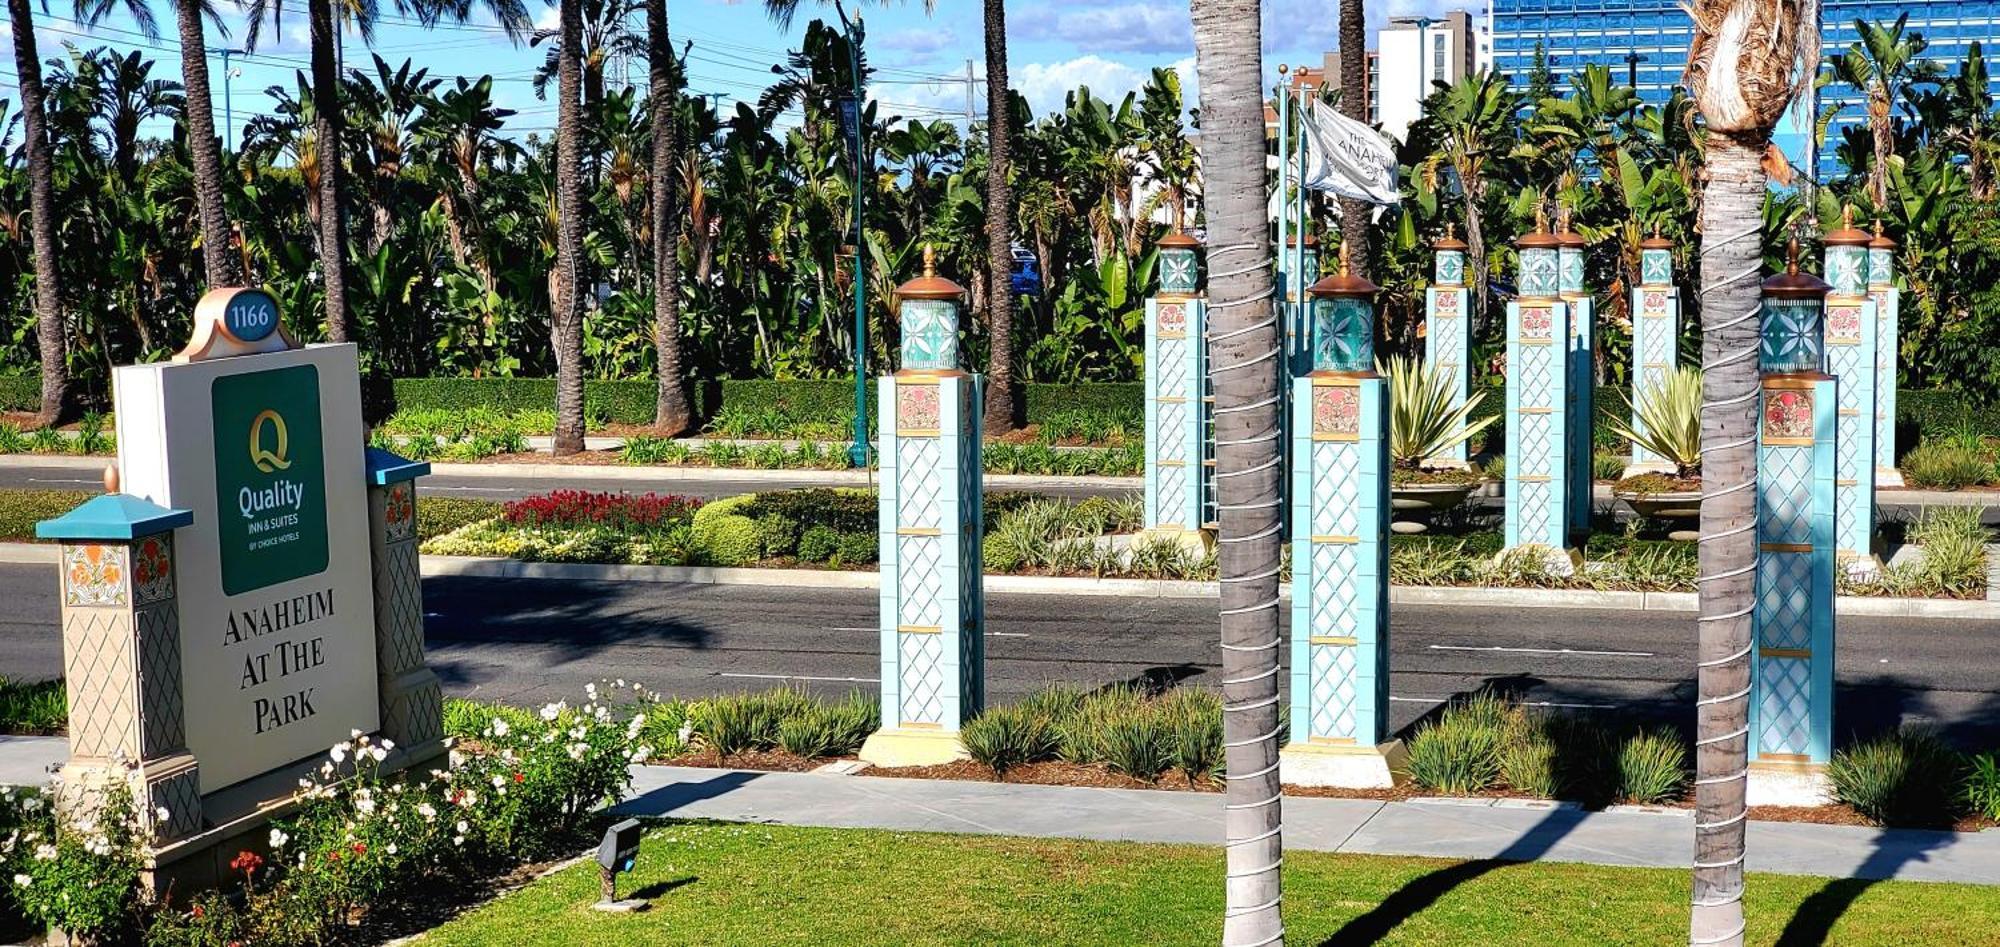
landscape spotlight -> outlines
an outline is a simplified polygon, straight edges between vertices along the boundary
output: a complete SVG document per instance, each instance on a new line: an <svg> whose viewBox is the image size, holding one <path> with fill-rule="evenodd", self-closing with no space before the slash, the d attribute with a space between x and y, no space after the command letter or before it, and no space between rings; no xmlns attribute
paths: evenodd
<svg viewBox="0 0 2000 947"><path fill-rule="evenodd" d="M600 843L597 858L601 874L601 898L593 907L600 911L625 912L643 910L648 904L642 900L618 900L615 891L617 873L632 871L635 864L642 834L641 823L635 819L627 819L609 827Z"/></svg>

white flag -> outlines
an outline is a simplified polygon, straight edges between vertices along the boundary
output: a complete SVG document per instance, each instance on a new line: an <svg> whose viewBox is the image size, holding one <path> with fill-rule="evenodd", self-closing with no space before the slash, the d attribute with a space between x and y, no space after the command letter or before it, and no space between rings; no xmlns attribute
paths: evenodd
<svg viewBox="0 0 2000 947"><path fill-rule="evenodd" d="M1399 204L1398 167L1393 146L1386 138L1369 126L1330 109L1324 109L1314 100L1299 116L1308 140L1301 183L1307 189L1333 192L1338 196L1379 205Z"/></svg>

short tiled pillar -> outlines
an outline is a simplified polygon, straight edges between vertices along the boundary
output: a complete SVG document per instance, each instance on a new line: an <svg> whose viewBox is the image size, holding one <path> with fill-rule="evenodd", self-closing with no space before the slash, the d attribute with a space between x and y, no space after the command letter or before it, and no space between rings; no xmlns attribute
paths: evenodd
<svg viewBox="0 0 2000 947"><path fill-rule="evenodd" d="M1825 237L1825 274L1831 289L1825 299L1825 371L1839 379L1838 438L1836 461L1836 543L1843 566L1859 575L1871 575L1880 568L1874 554L1875 508L1877 314L1867 286L1870 235L1852 225L1851 209L1844 214L1842 226Z"/></svg>
<svg viewBox="0 0 2000 947"><path fill-rule="evenodd" d="M1204 388L1206 376L1205 301L1199 290L1199 243L1184 234L1174 233L1159 242L1160 294L1147 300L1145 329L1146 447L1144 524L1147 529L1168 533L1202 530L1208 523L1207 509L1212 488L1212 461L1208 448L1209 410Z"/></svg>
<svg viewBox="0 0 2000 947"><path fill-rule="evenodd" d="M1905 482L1896 463L1896 439L1899 345L1900 292L1895 283L1896 242L1885 235L1878 218L1869 247L1869 293L1876 307L1875 412L1875 466L1877 487L1901 487Z"/></svg>
<svg viewBox="0 0 2000 947"><path fill-rule="evenodd" d="M1342 272L1311 287L1314 371L1293 381L1292 536L1294 575L1292 586L1290 743L1280 752L1283 781L1303 785L1387 788L1404 757L1401 742L1388 740L1389 637L1388 542L1390 499L1386 381L1374 370L1373 334L1375 285L1351 274L1343 251Z"/></svg>
<svg viewBox="0 0 2000 947"><path fill-rule="evenodd" d="M958 330L961 287L936 275L929 247L925 250L925 275L902 285L896 293L902 329L901 369L880 384L880 667L882 728L867 739L860 758L878 766L932 765L964 757L959 731L982 708L984 696L981 455L980 427L983 380L959 368Z"/></svg>
<svg viewBox="0 0 2000 947"><path fill-rule="evenodd" d="M1589 531L1593 496L1595 352L1594 347L1594 298L1586 283L1586 256L1589 242L1571 228L1569 208L1563 208L1558 235L1559 295L1568 310L1567 387L1565 392L1567 498L1569 529L1572 535Z"/></svg>
<svg viewBox="0 0 2000 947"><path fill-rule="evenodd" d="M1452 409L1456 409L1470 397L1470 293L1466 281L1466 255L1469 248L1448 229L1444 237L1434 243L1434 284L1426 291L1425 357L1445 378L1453 393ZM1451 465L1466 465L1469 460L1469 443L1461 439L1436 460Z"/></svg>
<svg viewBox="0 0 2000 947"><path fill-rule="evenodd" d="M380 733L395 742L407 765L443 753L442 683L426 663L424 639L424 619L417 526L417 478L430 473L429 463L408 460L384 450L369 448L366 453L375 622Z"/></svg>
<svg viewBox="0 0 2000 947"><path fill-rule="evenodd" d="M62 770L62 804L88 807L108 782L123 781L130 789L133 808L156 846L190 836L205 828L197 763L187 749L181 676L181 633L176 592L174 531L193 522L190 511L163 508L137 497L113 493L94 498L61 517L37 524L37 537L60 542L63 662L69 711L70 755Z"/></svg>
<svg viewBox="0 0 2000 947"><path fill-rule="evenodd" d="M1760 366L1762 371L1758 455L1758 538L1751 703L1748 799L1750 805L1816 805L1825 801L1825 767L1830 758L1833 722L1835 649L1835 483L1838 389L1846 384L1820 370L1825 356L1820 325L1827 284L1796 269L1796 244L1787 273L1765 281Z"/></svg>
<svg viewBox="0 0 2000 947"><path fill-rule="evenodd" d="M1559 296L1559 241L1547 231L1545 221L1539 220L1535 231L1519 239L1519 298L1508 305L1504 543L1509 550L1528 546L1545 552L1551 567L1561 571L1569 561L1572 478L1570 433L1569 304Z"/></svg>
<svg viewBox="0 0 2000 947"><path fill-rule="evenodd" d="M1678 367L1680 320L1679 292L1673 274L1672 243L1656 233L1641 243L1639 284L1632 292L1633 333L1632 402L1635 411L1631 422L1635 430L1644 431L1643 411L1649 400L1659 394ZM1673 464L1634 443L1626 476L1658 472L1673 472Z"/></svg>

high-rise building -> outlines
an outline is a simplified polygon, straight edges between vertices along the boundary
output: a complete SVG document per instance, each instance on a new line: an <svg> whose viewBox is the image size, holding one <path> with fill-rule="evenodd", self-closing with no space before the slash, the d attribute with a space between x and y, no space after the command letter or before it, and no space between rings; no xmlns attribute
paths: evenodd
<svg viewBox="0 0 2000 947"><path fill-rule="evenodd" d="M1536 46L1542 46L1559 89L1567 88L1567 78L1592 64L1610 67L1618 79L1634 83L1643 101L1654 106L1667 100L1680 83L1693 37L1692 21L1675 0L1489 0L1488 15L1493 69L1511 78L1516 89L1524 88L1533 69ZM1980 41L1989 52L2000 52L2000 0L1913 0L1896 4L1871 0L1822 0L1823 42L1829 56L1838 53L1857 41L1856 19L1892 23L1900 14L1909 13L1909 31L1922 33L1930 44L1922 57L1939 63L1955 75L1972 41ZM1836 82L1823 89L1821 105L1842 105L1817 158L1821 175L1836 171L1834 153L1844 128L1867 121L1860 94ZM1802 105L1778 128L1778 144L1799 165L1807 167L1811 109ZM1992 78L1993 91L2000 95L2000 69Z"/></svg>
<svg viewBox="0 0 2000 947"><path fill-rule="evenodd" d="M1387 135L1400 139L1421 112L1421 102L1433 91L1435 82L1451 84L1476 71L1482 59L1481 48L1485 33L1466 10L1455 10L1438 17L1392 16L1376 37L1377 48L1367 52L1368 122L1379 125ZM1339 55L1337 51L1323 55L1323 71L1333 88L1340 88Z"/></svg>

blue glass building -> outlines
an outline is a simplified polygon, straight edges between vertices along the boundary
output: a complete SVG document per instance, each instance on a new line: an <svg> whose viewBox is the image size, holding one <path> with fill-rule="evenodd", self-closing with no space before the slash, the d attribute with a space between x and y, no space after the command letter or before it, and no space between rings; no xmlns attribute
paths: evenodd
<svg viewBox="0 0 2000 947"><path fill-rule="evenodd" d="M1590 63L1609 67L1620 81L1634 78L1642 99L1653 106L1666 100L1681 79L1694 30L1687 14L1670 0L1491 0L1489 11L1493 68L1523 88L1531 71L1537 42L1545 49L1559 89L1566 89L1568 77ZM1856 19L1892 23L1900 14L1909 13L1908 30L1922 34L1930 42L1924 56L1957 73L1972 41L1980 41L1991 62L2000 62L2000 0L1919 0L1897 3L1862 0L1822 0L1824 46L1830 56L1857 42ZM1833 153L1845 126L1865 123L1865 110L1856 92L1836 83L1823 89L1824 103L1844 104L1828 134L1818 165L1822 176L1838 171ZM1804 165L1809 126L1795 115L1781 122L1776 141L1797 164ZM2000 96L2000 70L1993 71L1992 87Z"/></svg>

